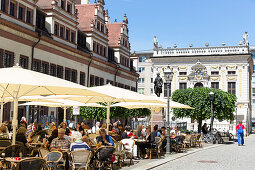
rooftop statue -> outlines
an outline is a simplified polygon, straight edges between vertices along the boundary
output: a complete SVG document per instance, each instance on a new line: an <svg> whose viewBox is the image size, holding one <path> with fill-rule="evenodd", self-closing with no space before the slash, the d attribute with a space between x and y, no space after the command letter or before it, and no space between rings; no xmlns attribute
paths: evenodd
<svg viewBox="0 0 255 170"><path fill-rule="evenodd" d="M154 91L157 96L160 97L161 92L162 94L163 81L161 77L160 78L160 73L157 73L157 76L154 81Z"/></svg>

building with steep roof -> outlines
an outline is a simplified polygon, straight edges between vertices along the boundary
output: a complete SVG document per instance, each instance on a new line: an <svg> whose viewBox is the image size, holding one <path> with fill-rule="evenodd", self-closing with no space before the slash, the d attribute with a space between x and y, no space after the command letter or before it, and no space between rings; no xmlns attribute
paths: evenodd
<svg viewBox="0 0 255 170"><path fill-rule="evenodd" d="M92 4L87 0L27 0L23 1L13 0L0 0L0 67L11 67L17 63L25 69L29 69L47 74L86 86L96 86L110 83L123 88L136 91L138 74L134 71L132 67L122 67L117 54L109 45L108 29L106 25L109 21L106 15L104 8L105 4L103 0L99 0ZM42 106L28 107L19 106L19 119L23 116L27 117L28 122L38 122L43 123L47 121L61 122L63 119L63 109L40 107ZM12 108L10 102L4 105L4 120L10 120L12 117ZM70 114L68 114L67 120L71 120ZM130 57L126 49L126 57Z"/></svg>

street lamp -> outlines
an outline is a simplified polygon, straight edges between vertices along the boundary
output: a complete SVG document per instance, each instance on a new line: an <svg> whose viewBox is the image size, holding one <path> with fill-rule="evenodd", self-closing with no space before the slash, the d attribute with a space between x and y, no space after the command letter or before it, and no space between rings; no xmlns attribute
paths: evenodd
<svg viewBox="0 0 255 170"><path fill-rule="evenodd" d="M166 82L167 88L167 134L166 138L167 137L166 154L170 154L170 93L169 95L170 89L170 85L173 77L173 73L172 68L171 69L169 65L167 68L163 70L164 72L165 84Z"/></svg>
<svg viewBox="0 0 255 170"><path fill-rule="evenodd" d="M211 141L213 144L213 119L214 115L213 110L213 103L215 96L215 95L212 91L209 93L209 97L211 102L211 126L210 124L211 132Z"/></svg>

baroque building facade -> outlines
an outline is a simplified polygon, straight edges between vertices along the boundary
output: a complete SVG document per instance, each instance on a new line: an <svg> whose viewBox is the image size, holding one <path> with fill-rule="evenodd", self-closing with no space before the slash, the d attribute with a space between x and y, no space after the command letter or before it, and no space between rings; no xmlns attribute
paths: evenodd
<svg viewBox="0 0 255 170"><path fill-rule="evenodd" d="M251 83L253 71L253 63L252 56L249 49L249 46L224 46L219 47L204 47L196 48L192 47L188 48L176 48L178 47L164 49L162 48L154 48L153 53L149 52L150 58L148 61L151 65L152 72L148 79L152 78L155 79L157 73L160 73L161 77L163 77L163 72L164 68L169 67L173 68L174 75L171 84L171 93L178 89L182 89L200 87L206 87L220 89L236 95L237 96L236 111L235 113L236 121L222 121L215 120L214 127L215 128L221 131L225 130L225 131L229 130L235 134L235 126L237 121L242 120L247 127L248 131L250 131L252 117L251 106ZM170 114L172 124L185 123L188 130L197 130L198 123L189 118L172 120L173 114ZM136 63L138 68L143 64L139 62L139 58L149 54L135 52L134 63ZM166 98L167 94L167 88L164 84L161 97ZM164 113L160 121L159 117L156 123L162 124L166 116ZM138 89L147 86L138 84ZM210 124L210 120L206 120L202 123Z"/></svg>
<svg viewBox="0 0 255 170"><path fill-rule="evenodd" d="M102 0L98 0L90 4L90 1L66 0L0 0L0 67L11 67L17 64L26 69L29 69L77 83L86 86L96 86L110 83L117 86L131 90L136 91L138 74L134 71L130 57L130 49L127 16L123 14L124 16L123 22L117 23L111 23L109 20L109 15L104 8L105 2ZM34 107L19 107L19 119L24 115L29 122L38 122L53 121L61 122L63 119L63 110L59 109L36 106ZM10 120L12 117L12 111L11 102L4 105L4 120ZM125 62L121 59L120 55L125 57ZM119 25L112 29L111 25ZM70 120L70 113L67 119Z"/></svg>

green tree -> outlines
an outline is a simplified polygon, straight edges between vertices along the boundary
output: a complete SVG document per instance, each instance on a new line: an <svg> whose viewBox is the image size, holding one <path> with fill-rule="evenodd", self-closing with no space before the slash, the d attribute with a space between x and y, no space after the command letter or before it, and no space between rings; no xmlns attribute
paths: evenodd
<svg viewBox="0 0 255 170"><path fill-rule="evenodd" d="M198 131L201 131L202 121L203 120L212 118L211 117L211 102L209 96L209 92L213 91L215 95L215 98L213 102L214 114L214 118L218 119L219 120L232 120L234 119L234 115L233 113L235 110L236 96L227 92L225 92L221 90L217 90L209 88L202 87L202 88L192 88L180 90L176 90L171 96L172 100L180 103L188 105L194 108L195 109L189 110L191 109L174 109L174 116L177 118L181 118L188 117L198 121L199 125L198 126Z"/></svg>
<svg viewBox="0 0 255 170"><path fill-rule="evenodd" d="M148 109L128 109L121 107L111 107L110 110L110 116L111 118L115 118L116 117L126 119L124 118L141 117L150 115L150 110ZM88 107L81 107L80 110L80 115L77 117L90 120L94 119L99 120L107 119L106 118L106 112L107 112L106 108Z"/></svg>

